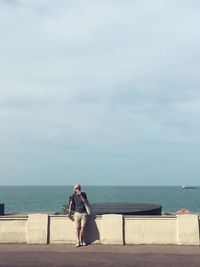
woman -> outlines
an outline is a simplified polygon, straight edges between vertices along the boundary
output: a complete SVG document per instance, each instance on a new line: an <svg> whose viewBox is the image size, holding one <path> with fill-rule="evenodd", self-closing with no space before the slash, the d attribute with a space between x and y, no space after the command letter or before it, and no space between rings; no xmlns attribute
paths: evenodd
<svg viewBox="0 0 200 267"><path fill-rule="evenodd" d="M87 212L84 204L88 202L86 193L85 192L81 192L81 186L80 184L76 184L73 188L74 193L71 198L69 206L69 216L71 216L72 206L76 207L75 208L75 211L74 218L76 230L76 237L77 241L75 247L83 246L87 246L86 245L84 238L85 227L87 219Z"/></svg>

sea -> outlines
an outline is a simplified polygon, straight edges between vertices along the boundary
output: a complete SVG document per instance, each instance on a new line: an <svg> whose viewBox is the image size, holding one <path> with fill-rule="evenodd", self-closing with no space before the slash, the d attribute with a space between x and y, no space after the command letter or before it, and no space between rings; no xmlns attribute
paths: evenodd
<svg viewBox="0 0 200 267"><path fill-rule="evenodd" d="M112 202L117 203L119 202L124 203L154 203L162 206L162 212L168 214L172 214L181 209L185 208L195 213L200 213L200 186L196 189L182 189L181 186L82 186L82 191L86 192L89 200L92 203ZM0 203L4 203L5 207L5 214L19 214L39 212L43 212L54 213L61 212L63 207L68 203L69 198L73 193L72 186L0 186Z"/></svg>

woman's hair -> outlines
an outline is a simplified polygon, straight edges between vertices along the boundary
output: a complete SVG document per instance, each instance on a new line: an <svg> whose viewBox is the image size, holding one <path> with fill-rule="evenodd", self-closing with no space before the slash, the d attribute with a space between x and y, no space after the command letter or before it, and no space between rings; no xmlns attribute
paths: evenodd
<svg viewBox="0 0 200 267"><path fill-rule="evenodd" d="M73 189L74 193L77 188L81 190L81 185L79 184L75 184L77 185L74 185Z"/></svg>

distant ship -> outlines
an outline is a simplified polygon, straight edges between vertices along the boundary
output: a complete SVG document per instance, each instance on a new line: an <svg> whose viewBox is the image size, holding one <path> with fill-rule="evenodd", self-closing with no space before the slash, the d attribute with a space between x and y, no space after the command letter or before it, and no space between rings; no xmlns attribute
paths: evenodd
<svg viewBox="0 0 200 267"><path fill-rule="evenodd" d="M195 186L186 186L184 185L180 188L185 189L197 189L199 187Z"/></svg>

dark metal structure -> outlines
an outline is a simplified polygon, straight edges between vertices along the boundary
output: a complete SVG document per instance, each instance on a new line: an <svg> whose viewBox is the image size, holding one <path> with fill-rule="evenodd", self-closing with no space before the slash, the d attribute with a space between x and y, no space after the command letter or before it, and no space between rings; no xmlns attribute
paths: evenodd
<svg viewBox="0 0 200 267"><path fill-rule="evenodd" d="M162 206L158 204L150 203L139 203L119 202L120 203L114 202L102 202L100 203L90 203L93 215L114 214L131 215L162 215ZM63 205L62 212L56 212L55 214L59 215L60 214L68 214L68 205ZM74 213L73 209L71 213Z"/></svg>
<svg viewBox="0 0 200 267"><path fill-rule="evenodd" d="M157 204L149 203L114 203L107 202L103 203L91 203L92 213L97 214L95 215L109 214L113 214L132 215L161 215L162 213L162 206Z"/></svg>
<svg viewBox="0 0 200 267"><path fill-rule="evenodd" d="M4 215L4 212L5 208L4 204L0 203L0 215Z"/></svg>

